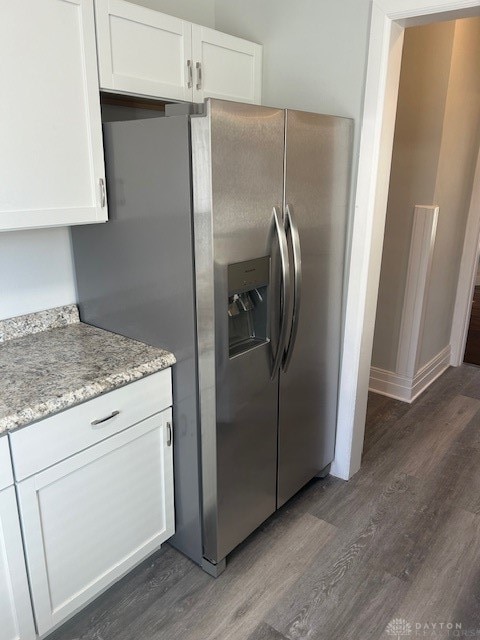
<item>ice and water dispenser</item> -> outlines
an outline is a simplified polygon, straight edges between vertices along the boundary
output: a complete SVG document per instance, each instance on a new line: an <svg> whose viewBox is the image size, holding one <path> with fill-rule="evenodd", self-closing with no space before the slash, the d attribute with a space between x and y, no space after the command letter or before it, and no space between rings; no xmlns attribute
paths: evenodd
<svg viewBox="0 0 480 640"><path fill-rule="evenodd" d="M270 270L270 257L263 257L247 261L228 265L228 306L229 328L229 357L233 357L269 341L268 334L268 290Z"/></svg>

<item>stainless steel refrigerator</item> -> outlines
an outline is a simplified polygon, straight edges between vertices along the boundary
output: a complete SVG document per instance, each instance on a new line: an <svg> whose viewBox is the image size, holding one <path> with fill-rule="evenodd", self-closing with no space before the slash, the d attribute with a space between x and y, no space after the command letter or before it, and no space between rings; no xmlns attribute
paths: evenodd
<svg viewBox="0 0 480 640"><path fill-rule="evenodd" d="M326 474L334 455L342 313L342 290L351 163L352 121L343 118L208 99L203 115L180 115L107 123L104 128L110 219L105 225L75 227L72 236L80 311L83 321L172 350L178 359L173 371L176 533L171 543L216 576L224 569L226 555L315 476Z"/></svg>

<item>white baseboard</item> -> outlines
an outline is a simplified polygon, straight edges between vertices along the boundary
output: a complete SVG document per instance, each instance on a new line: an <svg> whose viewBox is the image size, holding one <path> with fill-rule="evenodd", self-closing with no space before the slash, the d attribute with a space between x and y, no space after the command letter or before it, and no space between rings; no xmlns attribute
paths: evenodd
<svg viewBox="0 0 480 640"><path fill-rule="evenodd" d="M381 369L375 367L371 367L369 387L370 391L410 403L412 402L432 384L450 365L450 345L448 345L417 372L413 378L401 375L397 373Z"/></svg>
<svg viewBox="0 0 480 640"><path fill-rule="evenodd" d="M370 391L396 399L408 402L411 402L412 379L390 371L371 366L369 386Z"/></svg>

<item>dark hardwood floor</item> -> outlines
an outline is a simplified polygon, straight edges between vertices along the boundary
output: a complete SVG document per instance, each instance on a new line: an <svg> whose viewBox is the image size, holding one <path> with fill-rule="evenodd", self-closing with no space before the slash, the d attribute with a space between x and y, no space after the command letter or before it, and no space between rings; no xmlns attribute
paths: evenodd
<svg viewBox="0 0 480 640"><path fill-rule="evenodd" d="M467 339L464 361L471 364L480 365L480 286L476 286L474 292L474 296Z"/></svg>
<svg viewBox="0 0 480 640"><path fill-rule="evenodd" d="M291 640L303 639L358 640L411 637L480 637L480 369L467 365L449 370L411 406L376 394L370 397L362 471L347 483L331 477L311 483L269 520L231 555L226 572L215 581L168 545L50 637L54 640ZM461 625L462 636L448 629L448 623ZM395 625L404 624L403 633L393 633Z"/></svg>

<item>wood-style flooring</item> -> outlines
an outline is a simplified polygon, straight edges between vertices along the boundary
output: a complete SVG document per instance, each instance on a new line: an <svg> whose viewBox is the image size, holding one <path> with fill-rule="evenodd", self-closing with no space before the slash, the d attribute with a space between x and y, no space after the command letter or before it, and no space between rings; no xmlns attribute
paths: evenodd
<svg viewBox="0 0 480 640"><path fill-rule="evenodd" d="M476 286L474 292L469 328L467 336L466 349L464 358L464 362L480 365L480 286Z"/></svg>
<svg viewBox="0 0 480 640"><path fill-rule="evenodd" d="M216 581L167 545L49 638L55 640L297 640L301 639L364 640L412 637L480 637L480 368L467 365L449 370L411 405L372 394L369 404L364 458L361 471L347 483L331 477L312 482L247 540L230 556L225 573ZM462 636L448 629L449 623L461 625Z"/></svg>

